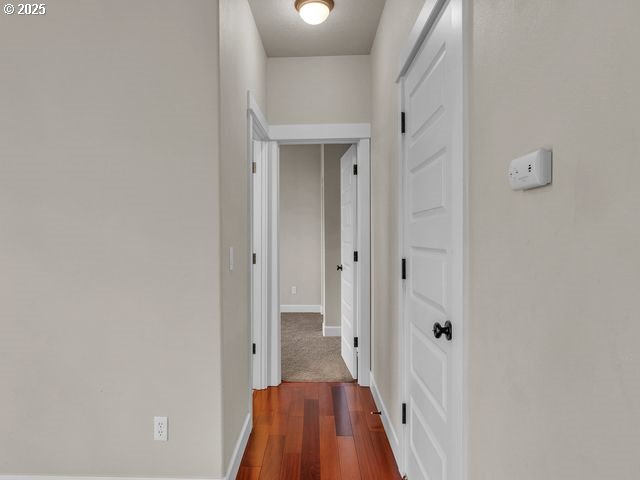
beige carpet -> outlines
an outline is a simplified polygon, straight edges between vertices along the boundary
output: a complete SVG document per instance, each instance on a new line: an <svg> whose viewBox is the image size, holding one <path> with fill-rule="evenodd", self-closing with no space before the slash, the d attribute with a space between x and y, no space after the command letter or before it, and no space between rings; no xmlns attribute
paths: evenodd
<svg viewBox="0 0 640 480"><path fill-rule="evenodd" d="M282 372L282 381L297 382L349 382L353 380L341 356L341 337L322 337L322 318L321 314L305 313L282 313L281 318Z"/></svg>

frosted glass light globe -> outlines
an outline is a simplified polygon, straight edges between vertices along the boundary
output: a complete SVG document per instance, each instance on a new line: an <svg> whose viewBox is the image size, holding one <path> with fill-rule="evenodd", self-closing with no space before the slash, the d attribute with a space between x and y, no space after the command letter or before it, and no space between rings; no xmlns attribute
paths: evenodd
<svg viewBox="0 0 640 480"><path fill-rule="evenodd" d="M300 8L299 13L303 20L307 23L311 25L317 25L323 23L328 17L330 13L329 7L325 4L321 2L311 2L305 4Z"/></svg>

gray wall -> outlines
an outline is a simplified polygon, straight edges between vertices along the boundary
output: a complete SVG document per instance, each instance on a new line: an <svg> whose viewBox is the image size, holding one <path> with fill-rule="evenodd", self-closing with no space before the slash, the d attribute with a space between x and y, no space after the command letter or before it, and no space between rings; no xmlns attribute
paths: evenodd
<svg viewBox="0 0 640 480"><path fill-rule="evenodd" d="M470 468L472 480L615 479L638 478L640 433L640 326L637 301L640 278L640 190L636 181L640 174L640 107L639 2L631 0L602 1L564 1L544 0L512 1L478 0L474 2L473 24L470 206L471 225L470 306ZM509 160L540 147L554 148L554 185L532 192L512 192L508 187L505 174Z"/></svg>
<svg viewBox="0 0 640 480"><path fill-rule="evenodd" d="M221 386L218 121L218 7L216 1L120 0L55 0L44 17L0 16L0 286L0 474L113 475L172 477L221 477ZM153 415L169 416L169 442L153 442Z"/></svg>
<svg viewBox="0 0 640 480"><path fill-rule="evenodd" d="M242 253L249 251L248 185L247 138L247 90L251 91L266 115L266 56L247 0L220 0L220 83L221 87L220 104L222 118L220 143L221 153L221 177L220 192L222 235L221 265L222 291L223 387L221 391L224 411L223 466L227 466L236 444L238 436L250 410L251 399L250 364L250 321L249 308L250 296L248 272L249 256ZM235 251L235 267L233 273L229 269L229 249L232 245Z"/></svg>
<svg viewBox="0 0 640 480"><path fill-rule="evenodd" d="M328 123L369 122L371 113L371 77L370 58L367 54L360 56L344 56L273 58L268 58L268 100L269 120L271 124L312 123Z"/></svg>
<svg viewBox="0 0 640 480"><path fill-rule="evenodd" d="M280 305L321 305L321 145L285 145L280 148ZM291 294L291 286L297 286L297 294Z"/></svg>
<svg viewBox="0 0 640 480"><path fill-rule="evenodd" d="M341 323L341 275L336 268L341 262L341 210L340 159L351 145L341 145L324 145L323 169L324 229L325 264L324 287L325 294L324 317L324 325L329 326L339 327Z"/></svg>
<svg viewBox="0 0 640 480"><path fill-rule="evenodd" d="M398 316L399 300L397 291L388 280L400 278L398 219L399 180L398 175L398 128L399 116L398 87L395 82L398 72L399 55L405 48L408 35L424 2L420 0L387 0L385 6L371 54L372 70L372 137L371 146L372 180L372 374L397 432L401 433L401 404L403 400L399 361L400 321Z"/></svg>

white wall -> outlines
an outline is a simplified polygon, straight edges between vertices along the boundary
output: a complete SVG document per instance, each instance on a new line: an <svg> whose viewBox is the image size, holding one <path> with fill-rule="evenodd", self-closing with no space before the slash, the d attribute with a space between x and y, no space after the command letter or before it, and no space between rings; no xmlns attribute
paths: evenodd
<svg viewBox="0 0 640 480"><path fill-rule="evenodd" d="M321 300L321 145L284 145L280 149L280 305L311 305L320 306ZM297 293L292 295L291 286L297 286Z"/></svg>
<svg viewBox="0 0 640 480"><path fill-rule="evenodd" d="M341 323L341 274L336 268L341 262L341 196L340 159L351 145L335 145L324 145L323 168L323 199L325 262L324 289L325 293L324 314L324 325L340 327Z"/></svg>
<svg viewBox="0 0 640 480"><path fill-rule="evenodd" d="M371 114L371 71L370 56L358 56L295 57L289 58L268 58L268 116L271 124L319 123L369 123Z"/></svg>
<svg viewBox="0 0 640 480"><path fill-rule="evenodd" d="M109 475L180 477L221 477L220 318L218 104L218 9L216 1L118 0L55 0L44 17L0 16L0 279L0 474ZM152 416L169 415L169 442L153 442Z"/></svg>
<svg viewBox="0 0 640 480"><path fill-rule="evenodd" d="M248 211L249 185L249 166L247 158L247 90L251 90L264 113L266 104L266 56L247 0L220 0L220 63L221 139L221 177L220 194L222 213L222 304L223 386L221 393L223 399L224 443L223 462L227 465L239 434L250 408L251 396L250 359L249 261L250 235ZM232 245L235 250L235 267L233 272L229 271L229 249Z"/></svg>
<svg viewBox="0 0 640 480"><path fill-rule="evenodd" d="M630 0L609 2L536 0L518 1L476 0L473 18L471 174L470 187L471 224L470 401L470 478L474 480L637 479L640 468L640 356L637 351L640 328L637 300L640 280L640 190L635 181L640 175L640 140L638 116L640 109L639 2ZM554 148L553 186L524 193L509 190L505 174L509 160L540 147Z"/></svg>
<svg viewBox="0 0 640 480"><path fill-rule="evenodd" d="M398 314L399 298L389 279L400 279L398 223L398 143L399 117L398 88L395 82L398 72L400 54L405 48L408 35L423 4L423 0L387 0L385 6L371 54L372 72L372 131L371 152L372 176L372 373L385 405L390 413L390 419L397 432L401 433L401 403L403 402L399 361L400 321Z"/></svg>

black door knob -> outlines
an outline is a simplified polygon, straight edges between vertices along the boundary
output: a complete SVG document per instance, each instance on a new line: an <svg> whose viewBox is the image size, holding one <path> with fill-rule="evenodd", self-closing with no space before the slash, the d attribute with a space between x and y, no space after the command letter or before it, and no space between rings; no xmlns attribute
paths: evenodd
<svg viewBox="0 0 640 480"><path fill-rule="evenodd" d="M434 336L438 339L444 334L447 340L451 341L452 337L452 325L450 321L446 321L444 327L438 322L434 324L433 328L433 332Z"/></svg>
<svg viewBox="0 0 640 480"><path fill-rule="evenodd" d="M337 271L341 271L343 270L343 266L341 265L337 265Z"/></svg>

